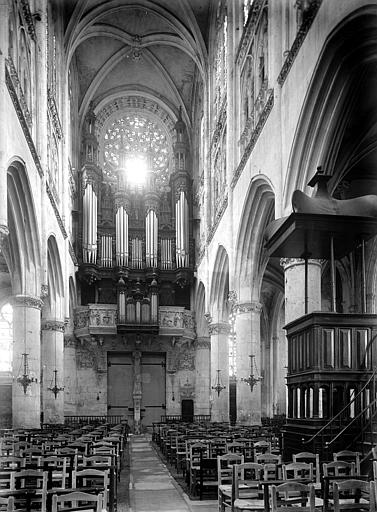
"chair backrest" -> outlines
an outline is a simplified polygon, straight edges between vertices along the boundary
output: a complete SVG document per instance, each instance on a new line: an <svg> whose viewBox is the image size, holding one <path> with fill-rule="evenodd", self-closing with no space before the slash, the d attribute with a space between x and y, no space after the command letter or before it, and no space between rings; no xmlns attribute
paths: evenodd
<svg viewBox="0 0 377 512"><path fill-rule="evenodd" d="M334 482L333 489L334 512L339 512L342 510L351 510L354 512L359 510L372 512L376 511L375 481L366 481L354 479L346 480Z"/></svg>
<svg viewBox="0 0 377 512"><path fill-rule="evenodd" d="M26 460L22 457L14 456L8 455L10 456L0 456L0 468L3 469L20 469L25 466L25 464Z"/></svg>
<svg viewBox="0 0 377 512"><path fill-rule="evenodd" d="M281 477L280 472L280 468L278 464L274 463L268 463L266 464L262 464L263 469L263 473L262 473L264 481L265 480L275 480Z"/></svg>
<svg viewBox="0 0 377 512"><path fill-rule="evenodd" d="M323 476L327 477L334 476L332 477L343 476L355 476L355 462L337 461L332 462L323 464Z"/></svg>
<svg viewBox="0 0 377 512"><path fill-rule="evenodd" d="M257 454L255 457L255 463L266 464L272 463L277 464L281 464L281 455L274 454L268 453L260 453L262 454Z"/></svg>
<svg viewBox="0 0 377 512"><path fill-rule="evenodd" d="M340 461L353 462L355 463L355 467L356 475L360 475L360 452L357 452L348 450L344 450L333 454L333 457L334 461Z"/></svg>
<svg viewBox="0 0 377 512"><path fill-rule="evenodd" d="M310 482L314 481L313 463L300 462L294 462L287 464L283 464L282 469L282 475L284 480L295 479L293 480L304 479Z"/></svg>
<svg viewBox="0 0 377 512"><path fill-rule="evenodd" d="M319 454L314 453L310 452L300 452L298 453L293 455L293 462L304 462L313 463L313 469L316 483L319 483L321 480L321 472L320 467Z"/></svg>
<svg viewBox="0 0 377 512"><path fill-rule="evenodd" d="M31 488L47 490L48 476L48 472L34 469L26 469L13 473L15 485L16 488L26 489L27 488Z"/></svg>
<svg viewBox="0 0 377 512"><path fill-rule="evenodd" d="M271 443L268 441L261 440L256 442L255 442L253 447L254 453L254 461L257 462L256 457L258 454L265 453L270 453L271 451Z"/></svg>
<svg viewBox="0 0 377 512"><path fill-rule="evenodd" d="M233 501L239 498L240 493L239 492L241 484L246 484L249 489L253 488L257 489L260 481L262 477L263 465L251 462L244 462L246 463L236 464L233 467L232 501Z"/></svg>
<svg viewBox="0 0 377 512"><path fill-rule="evenodd" d="M243 456L235 453L229 453L217 457L217 464L218 484L221 485L228 483L232 484L232 466L236 464L242 464L244 461Z"/></svg>
<svg viewBox="0 0 377 512"><path fill-rule="evenodd" d="M54 494L52 497L52 512L58 512L62 507L66 511L70 510L68 509L66 504L69 503L72 510L77 510L77 506L80 504L88 504L88 509L84 510L92 510L96 512L101 512L104 505L103 502L103 497L102 493L97 494L93 494L82 492L75 491L71 493L58 495Z"/></svg>
<svg viewBox="0 0 377 512"><path fill-rule="evenodd" d="M5 498L4 497L0 497L0 511L3 512L14 512L15 509L14 504L14 497L12 496Z"/></svg>
<svg viewBox="0 0 377 512"><path fill-rule="evenodd" d="M293 481L277 485L279 486L271 485L271 506L272 512L290 512L297 509L301 512L315 512L315 490L313 484L305 484Z"/></svg>
<svg viewBox="0 0 377 512"><path fill-rule="evenodd" d="M236 453L243 454L244 450L244 446L243 443L235 442L231 442L226 444L226 451L229 453Z"/></svg>

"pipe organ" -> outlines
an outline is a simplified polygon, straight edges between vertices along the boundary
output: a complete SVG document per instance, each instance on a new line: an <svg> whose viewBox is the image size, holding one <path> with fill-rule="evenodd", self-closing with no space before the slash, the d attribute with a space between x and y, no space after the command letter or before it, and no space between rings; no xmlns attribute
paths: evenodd
<svg viewBox="0 0 377 512"><path fill-rule="evenodd" d="M192 238L191 179L188 167L188 147L183 120L179 118L175 126L175 138L171 142L172 159L167 181L159 180L158 169L153 168L153 154L148 147L141 156L148 163L145 183L136 185L131 182L128 166L128 157L135 157L135 152L121 139L118 150L118 166L111 171L101 169L98 160L98 144L96 136L94 112L90 111L84 124L81 177L82 189L82 200L79 215L80 222L79 241L83 244L78 274L81 283L83 304L99 301L116 301L118 308L118 330L126 331L138 328L153 330L158 326L158 314L159 306L175 305L188 307L190 298L190 285L193 275L193 258L189 251Z"/></svg>

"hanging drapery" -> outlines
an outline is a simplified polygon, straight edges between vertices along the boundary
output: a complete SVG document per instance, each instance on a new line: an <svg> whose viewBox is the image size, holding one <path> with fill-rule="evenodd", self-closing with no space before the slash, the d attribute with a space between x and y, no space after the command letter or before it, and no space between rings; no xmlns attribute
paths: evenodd
<svg viewBox="0 0 377 512"><path fill-rule="evenodd" d="M83 199L83 263L96 263L97 257L97 197L95 192L91 183L88 183L85 189Z"/></svg>
<svg viewBox="0 0 377 512"><path fill-rule="evenodd" d="M131 264L132 268L142 268L143 266L142 240L137 237L131 240Z"/></svg>
<svg viewBox="0 0 377 512"><path fill-rule="evenodd" d="M101 238L101 263L102 267L108 267L106 268L112 267L112 236L110 235L102 235Z"/></svg>
<svg viewBox="0 0 377 512"><path fill-rule="evenodd" d="M146 267L157 267L158 238L158 219L155 211L151 209L147 212L146 221Z"/></svg>
<svg viewBox="0 0 377 512"><path fill-rule="evenodd" d="M128 247L128 214L124 206L120 206L117 210L116 215L116 262L118 266L128 266L128 254L129 256Z"/></svg>
<svg viewBox="0 0 377 512"><path fill-rule="evenodd" d="M172 240L170 239L161 239L161 268L164 269L172 269L173 267L173 249Z"/></svg>
<svg viewBox="0 0 377 512"><path fill-rule="evenodd" d="M178 200L176 203L176 261L178 268L183 267L189 267L189 224L188 205L185 193L181 189Z"/></svg>

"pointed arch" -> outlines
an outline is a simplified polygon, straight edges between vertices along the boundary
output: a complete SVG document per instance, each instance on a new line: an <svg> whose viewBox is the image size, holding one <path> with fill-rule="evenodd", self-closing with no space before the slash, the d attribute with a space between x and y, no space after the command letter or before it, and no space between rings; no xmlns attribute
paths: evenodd
<svg viewBox="0 0 377 512"><path fill-rule="evenodd" d="M246 286L249 290L252 284L257 298L259 295L260 281L267 263L267 254L264 249L264 234L266 226L274 217L274 193L271 185L267 178L263 175L258 175L251 180L248 192L245 199L239 229L236 240L235 251L236 256L235 267L235 274L239 280L239 289L242 294L242 287Z"/></svg>
<svg viewBox="0 0 377 512"><path fill-rule="evenodd" d="M212 277L210 297L210 305L211 311L215 313L218 316L217 321L228 321L228 304L229 282L229 258L226 250L223 245L219 245L214 264Z"/></svg>
<svg viewBox="0 0 377 512"><path fill-rule="evenodd" d="M197 336L200 337L209 336L208 330L208 326L207 321L205 317L205 286L200 280L197 284L195 296L195 304L196 322Z"/></svg>
<svg viewBox="0 0 377 512"><path fill-rule="evenodd" d="M332 181L334 187L351 168L369 155L377 153L377 123L375 115L367 115L360 112L360 101L365 104L376 95L366 88L375 84L377 66L376 43L377 5L368 5L354 11L339 24L329 36L324 45L307 92L294 138L285 179L283 194L283 209L289 208L293 191L297 189L303 190L318 166L322 166L326 173L335 175ZM348 127L358 116L362 118L362 122L353 137L347 136ZM377 104L374 99L374 112Z"/></svg>
<svg viewBox="0 0 377 512"><path fill-rule="evenodd" d="M8 167L7 175L8 225L9 225L8 254L9 271L13 274L13 292L26 294L39 295L39 290L38 286L40 278L39 271L41 264L40 239L33 198L29 182L24 164L19 160L14 160Z"/></svg>
<svg viewBox="0 0 377 512"><path fill-rule="evenodd" d="M47 275L49 290L50 303L51 313L57 318L63 318L62 310L64 294L63 276L60 257L55 235L49 235L47 247Z"/></svg>

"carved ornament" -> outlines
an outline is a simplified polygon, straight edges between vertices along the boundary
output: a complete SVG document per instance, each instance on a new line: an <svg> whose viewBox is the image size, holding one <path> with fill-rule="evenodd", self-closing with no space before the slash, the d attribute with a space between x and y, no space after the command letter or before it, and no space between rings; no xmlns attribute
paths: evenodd
<svg viewBox="0 0 377 512"><path fill-rule="evenodd" d="M282 86L284 83L296 57L314 20L317 13L321 5L322 0L311 0L308 8L305 12L305 17L303 22L299 28L295 39L289 51L285 61L277 79L279 85Z"/></svg>
<svg viewBox="0 0 377 512"><path fill-rule="evenodd" d="M264 107L259 117L258 121L254 130L251 135L249 143L247 145L243 155L239 164L233 176L231 183L231 187L233 190L252 152L269 115L273 107L274 103L274 92L271 88L268 92L268 98Z"/></svg>
<svg viewBox="0 0 377 512"><path fill-rule="evenodd" d="M199 350L200 349L210 349L211 347L211 342L210 337L198 337L196 341L195 342L195 348Z"/></svg>
<svg viewBox="0 0 377 512"><path fill-rule="evenodd" d="M40 296L42 300L47 297L48 297L49 293L49 288L48 284L42 284L41 287L41 292Z"/></svg>
<svg viewBox="0 0 377 512"><path fill-rule="evenodd" d="M42 330L51 331L62 332L63 334L65 330L65 326L64 322L59 321L55 320L46 320L42 322L41 327Z"/></svg>
<svg viewBox="0 0 377 512"><path fill-rule="evenodd" d="M228 335L230 331L230 325L227 323L213 323L209 325L209 332L210 336L224 334Z"/></svg>
<svg viewBox="0 0 377 512"><path fill-rule="evenodd" d="M12 303L13 307L22 307L33 308L41 310L44 304L42 300L38 297L34 296L21 295L17 295L12 297Z"/></svg>

